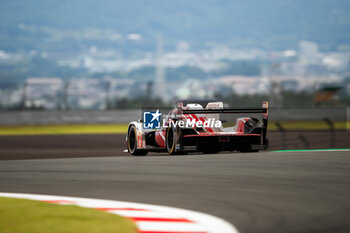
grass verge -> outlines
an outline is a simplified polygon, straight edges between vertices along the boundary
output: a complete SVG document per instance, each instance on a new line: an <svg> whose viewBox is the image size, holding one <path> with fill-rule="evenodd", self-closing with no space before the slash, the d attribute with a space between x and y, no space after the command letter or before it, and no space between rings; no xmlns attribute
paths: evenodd
<svg viewBox="0 0 350 233"><path fill-rule="evenodd" d="M122 133L126 133L128 124L112 124L110 125L54 125L32 126L0 126L0 135L51 135L72 134L107 134Z"/></svg>
<svg viewBox="0 0 350 233"><path fill-rule="evenodd" d="M79 232L90 233L96 233L100 232L107 233L134 233L138 232L136 227L132 221L116 215L97 210L70 205L63 205L53 204L30 200L22 199L0 197L0 233L7 233L75 233Z"/></svg>

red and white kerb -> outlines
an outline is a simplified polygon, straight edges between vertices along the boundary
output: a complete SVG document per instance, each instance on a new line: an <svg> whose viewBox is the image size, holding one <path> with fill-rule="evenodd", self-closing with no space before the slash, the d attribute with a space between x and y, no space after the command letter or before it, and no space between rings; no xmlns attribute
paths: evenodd
<svg viewBox="0 0 350 233"><path fill-rule="evenodd" d="M163 206L152 205L128 202L94 199L57 196L27 194L9 193L0 193L0 197L22 198L52 203L67 205L75 205L88 208L92 208L108 212L113 214L117 214L126 218L130 219L135 222L140 233L239 233L232 225L225 221L214 216L198 212Z"/></svg>

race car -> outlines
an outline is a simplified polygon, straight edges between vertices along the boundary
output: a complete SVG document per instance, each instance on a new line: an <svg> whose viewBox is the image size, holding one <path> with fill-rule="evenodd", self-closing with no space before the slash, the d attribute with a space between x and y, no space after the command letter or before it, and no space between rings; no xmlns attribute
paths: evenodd
<svg viewBox="0 0 350 233"><path fill-rule="evenodd" d="M242 109L224 108L223 102L213 102L203 103L184 101L178 101L175 108L165 115L161 114L158 109L154 112L143 112L143 119L129 123L126 137L127 151L132 155L145 155L149 152L167 152L171 155L180 154L184 154L191 152L216 153L222 151L256 152L260 150L264 150L268 148L267 130L268 120L268 102L264 101L261 108L248 108ZM254 117L240 117L234 118L235 114L259 114L262 118ZM228 122L233 118L231 126Z"/></svg>

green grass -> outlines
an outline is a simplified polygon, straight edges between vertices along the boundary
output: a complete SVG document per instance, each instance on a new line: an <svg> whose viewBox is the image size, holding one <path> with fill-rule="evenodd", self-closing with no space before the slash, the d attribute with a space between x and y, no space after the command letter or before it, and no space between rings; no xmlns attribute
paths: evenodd
<svg viewBox="0 0 350 233"><path fill-rule="evenodd" d="M4 198L0 197L0 233L76 233L80 232L89 233L134 233L138 232L136 227L132 221L116 215L97 210L69 205L63 205L53 204L30 200L10 198Z"/></svg>
<svg viewBox="0 0 350 233"><path fill-rule="evenodd" d="M0 126L0 135L51 135L74 134L105 134L126 133L128 124L103 124L99 125L54 125L32 126ZM283 122L280 122L286 130L328 130L329 126L323 121L287 121ZM335 122L335 130L343 130L350 129L350 122L346 122ZM278 130L274 122L269 122L268 130L275 131L273 130ZM224 125L229 126L228 123Z"/></svg>
<svg viewBox="0 0 350 233"><path fill-rule="evenodd" d="M62 125L28 126L0 126L0 135L50 135L71 134L105 134L122 133L126 133L128 124L112 124L110 125Z"/></svg>

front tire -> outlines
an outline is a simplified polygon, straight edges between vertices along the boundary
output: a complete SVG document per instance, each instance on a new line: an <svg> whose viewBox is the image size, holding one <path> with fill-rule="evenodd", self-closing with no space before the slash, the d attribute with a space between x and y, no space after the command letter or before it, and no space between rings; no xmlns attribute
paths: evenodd
<svg viewBox="0 0 350 233"><path fill-rule="evenodd" d="M136 128L133 124L129 129L128 131L127 144L129 153L132 155L138 156L145 155L149 152L146 150L137 149L137 133Z"/></svg>

